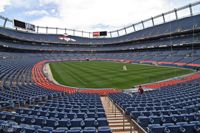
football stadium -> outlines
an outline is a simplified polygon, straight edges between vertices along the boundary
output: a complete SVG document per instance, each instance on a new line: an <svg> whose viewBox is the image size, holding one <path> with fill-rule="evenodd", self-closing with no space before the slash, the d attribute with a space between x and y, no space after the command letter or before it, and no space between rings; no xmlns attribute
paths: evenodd
<svg viewBox="0 0 200 133"><path fill-rule="evenodd" d="M200 1L195 2L188 0L183 6L177 7L172 5L172 9L158 14L152 14L145 19L129 24L127 19L128 26L110 30L105 28L100 30L94 28L90 31L77 29L68 27L58 28L60 24L56 22L56 27L38 25L25 18L20 19L20 15L13 16L8 14L9 6L4 11L0 9L0 133L200 133L200 25ZM19 5L13 4L13 10ZM43 15L43 10L39 10L40 15ZM80 25L85 25L79 20Z"/></svg>

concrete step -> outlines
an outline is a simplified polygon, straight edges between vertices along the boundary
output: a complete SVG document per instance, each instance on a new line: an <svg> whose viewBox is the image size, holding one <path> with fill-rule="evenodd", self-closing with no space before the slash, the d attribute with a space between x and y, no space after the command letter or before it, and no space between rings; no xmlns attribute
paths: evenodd
<svg viewBox="0 0 200 133"><path fill-rule="evenodd" d="M105 114L110 115L115 114L118 115L122 115L121 112L115 112L117 113L113 112L109 112Z"/></svg>
<svg viewBox="0 0 200 133"><path fill-rule="evenodd" d="M112 114L121 114L121 112L106 112L105 110L105 113L109 115Z"/></svg>
<svg viewBox="0 0 200 133"><path fill-rule="evenodd" d="M118 122L123 123L123 120L121 119L108 119L108 122L111 123L120 123ZM125 119L124 122L128 122L129 121Z"/></svg>
<svg viewBox="0 0 200 133"><path fill-rule="evenodd" d="M113 127L117 126L117 127L122 125L124 124L120 122L118 123L109 123L110 128L111 127ZM126 122L125 121L124 126L130 126L130 123Z"/></svg>
<svg viewBox="0 0 200 133"><path fill-rule="evenodd" d="M106 114L109 125L109 126L112 130L113 133L139 133L135 130L133 130L133 126L131 129L131 125L129 121L125 118L123 116L123 114L118 110L119 109L114 106L112 102L110 102L109 98L101 97L101 100ZM123 117L125 119L123 121ZM130 131L132 128L132 132ZM124 121L124 125L123 124Z"/></svg>
<svg viewBox="0 0 200 133"><path fill-rule="evenodd" d="M139 132L135 130L129 131L130 130L126 131L112 131L112 133L137 133Z"/></svg>
<svg viewBox="0 0 200 133"><path fill-rule="evenodd" d="M120 126L116 127L111 127L112 131L130 131L131 129L131 127L129 126L125 126L123 129L123 126Z"/></svg>
<svg viewBox="0 0 200 133"><path fill-rule="evenodd" d="M111 110L113 109L109 110L105 110L105 112L110 113L115 113L115 110ZM120 111L116 110L116 113L122 113Z"/></svg>
<svg viewBox="0 0 200 133"><path fill-rule="evenodd" d="M123 117L107 117L108 120L115 120L113 119L118 120L123 120Z"/></svg>
<svg viewBox="0 0 200 133"><path fill-rule="evenodd" d="M123 120L123 117L107 117L108 120ZM125 120L126 120L126 119L125 118Z"/></svg>
<svg viewBox="0 0 200 133"><path fill-rule="evenodd" d="M107 117L115 117L122 116L123 118L123 115L121 114L106 114Z"/></svg>

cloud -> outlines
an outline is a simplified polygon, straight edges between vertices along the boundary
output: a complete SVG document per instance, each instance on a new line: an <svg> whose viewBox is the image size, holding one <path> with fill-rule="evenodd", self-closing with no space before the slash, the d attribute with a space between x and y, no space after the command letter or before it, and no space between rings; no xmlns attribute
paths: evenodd
<svg viewBox="0 0 200 133"><path fill-rule="evenodd" d="M12 6L14 8L23 8L24 10L24 8L28 9L36 6L37 4L37 0L11 0Z"/></svg>
<svg viewBox="0 0 200 133"><path fill-rule="evenodd" d="M111 30L115 28L117 27L115 27L110 25L102 24L99 23L99 24L89 26L88 28L91 29L96 29L94 30L99 31L103 29L106 30L104 29L108 30Z"/></svg>
<svg viewBox="0 0 200 133"><path fill-rule="evenodd" d="M106 30L115 30L132 24L151 17L184 5L194 2L196 0L191 0L187 1L179 0L173 1L175 0L0 0L0 11L6 7L4 6L9 4L1 4L2 2L7 1L11 1L12 7L17 7L22 9L27 8L24 11L25 15L29 15L29 19L30 23L32 23L36 25L52 27L56 27L74 29L87 31ZM37 15L40 17L33 17Z"/></svg>
<svg viewBox="0 0 200 133"><path fill-rule="evenodd" d="M5 7L11 4L10 0L1 0L0 3L0 12L1 12L5 11Z"/></svg>
<svg viewBox="0 0 200 133"><path fill-rule="evenodd" d="M39 5L42 6L50 4L59 4L60 0L39 0Z"/></svg>
<svg viewBox="0 0 200 133"><path fill-rule="evenodd" d="M55 3L57 3L57 9L59 13L60 14L56 17L45 16L37 20L33 21L36 25L40 25L45 26L48 24L48 26L59 27L66 27L76 29L82 29L86 30L93 31L97 29L100 29L99 25L108 25L106 27L102 26L102 30L109 30L106 28L119 28L138 21L149 17L153 15L156 15L168 9L165 5L168 4L163 0L139 0L141 1L135 0L99 0L77 0L79 1L73 0L59 0ZM51 0L50 0L45 0L49 2L50 4ZM94 26L96 25L97 27Z"/></svg>
<svg viewBox="0 0 200 133"><path fill-rule="evenodd" d="M37 16L44 15L49 15L49 13L45 10L31 10L33 11L29 11L25 12L25 15L33 15Z"/></svg>

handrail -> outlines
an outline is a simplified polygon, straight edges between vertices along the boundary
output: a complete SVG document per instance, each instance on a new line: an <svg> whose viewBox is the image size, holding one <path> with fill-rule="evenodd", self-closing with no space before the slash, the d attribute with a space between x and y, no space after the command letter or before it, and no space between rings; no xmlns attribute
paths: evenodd
<svg viewBox="0 0 200 133"><path fill-rule="evenodd" d="M127 116L126 114L124 110L125 109L123 109L117 104L108 96L109 100L111 101L114 106L115 104L115 109L118 108L119 110L123 115L123 130L125 128L124 125L125 127L124 122L124 118L127 118L129 120L130 124L131 127L130 132L132 132L132 126L134 126L142 133L147 133L147 131L143 130L145 129L141 127L137 122L132 119L131 118L128 114ZM113 106L112 107L113 109Z"/></svg>

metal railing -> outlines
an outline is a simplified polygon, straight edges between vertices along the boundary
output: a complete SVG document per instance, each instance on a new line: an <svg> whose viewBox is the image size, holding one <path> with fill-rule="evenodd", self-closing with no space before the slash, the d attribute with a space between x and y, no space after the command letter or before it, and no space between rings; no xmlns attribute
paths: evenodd
<svg viewBox="0 0 200 133"><path fill-rule="evenodd" d="M116 30L110 31L108 31L108 35L107 38L110 38L122 36L127 34L135 32L141 30L151 27L169 22L183 18L190 17L195 15L200 14L200 1L197 1L197 2L172 10L161 14L133 24ZM64 28L52 27L36 26L36 30L35 33L52 34L66 34L76 36L92 38L92 32L85 31L72 29ZM0 16L0 21L4 21L3 22L0 26L9 28L13 28L13 20L10 19L2 16Z"/></svg>
<svg viewBox="0 0 200 133"><path fill-rule="evenodd" d="M115 118L116 116L116 111L117 109L122 113L123 117L123 132L125 129L125 118L130 124L130 133L133 133L135 129L140 133L147 133L147 131L146 131L134 120L128 115L126 115L125 111L117 104L108 96L107 97L109 100L109 105L113 106L112 107L112 112L115 113Z"/></svg>

